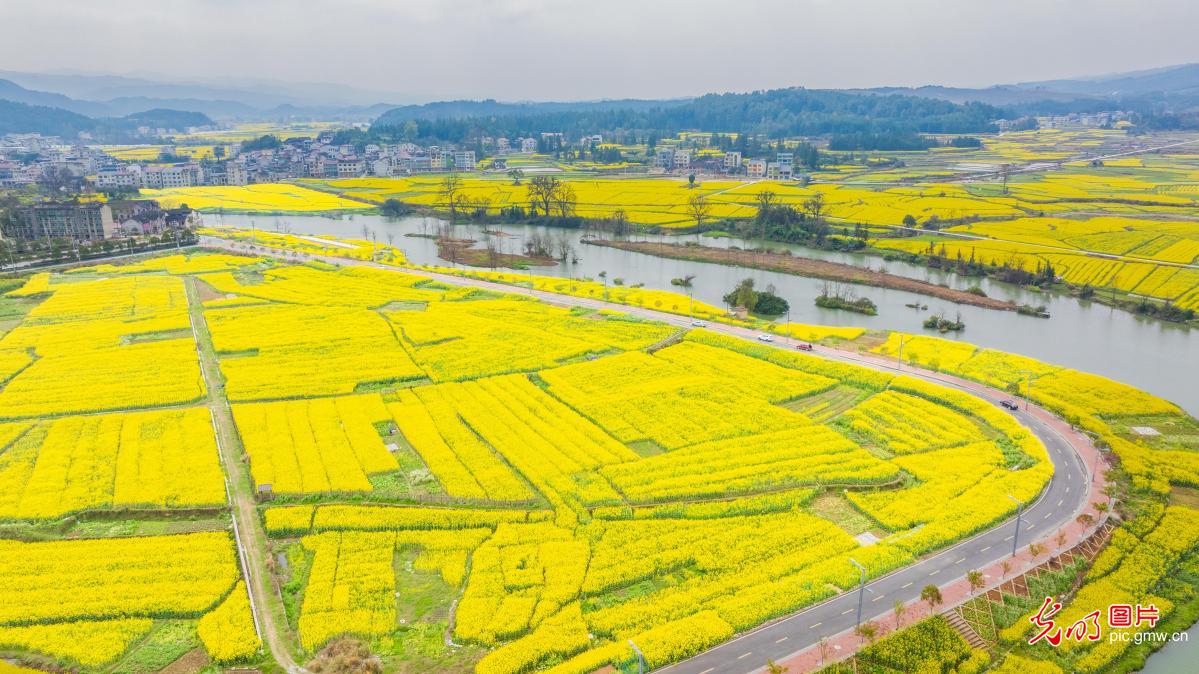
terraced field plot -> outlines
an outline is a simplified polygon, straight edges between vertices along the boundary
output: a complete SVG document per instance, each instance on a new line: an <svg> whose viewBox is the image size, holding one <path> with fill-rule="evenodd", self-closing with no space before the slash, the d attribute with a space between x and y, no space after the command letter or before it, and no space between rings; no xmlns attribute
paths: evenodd
<svg viewBox="0 0 1199 674"><path fill-rule="evenodd" d="M1008 514L1005 509L955 508L978 515L964 518L896 518L904 503L878 500L873 528L884 542L864 547L838 522L807 508L816 492L904 495L913 474L893 452L858 441L841 420L911 389L890 389L890 376L696 332L672 344L673 329L608 312L557 309L519 296L494 296L438 287L406 274L278 264L247 273L217 270L195 277L224 296L205 311L255 484L269 485L275 501L263 507L266 527L287 559L288 620L302 649L314 650L345 630L365 638L383 655L401 648L398 615L434 631L450 629L482 672L513 672L557 660L570 672L624 656L624 639L635 637L661 649L647 656L663 662L826 596L834 587L852 582L850 554L880 574ZM903 457L958 450L946 460L977 464L965 477L991 476L996 488L1030 496L1044 484L1051 466L1025 431L961 411L924 390L919 414L962 431L949 443L911 432ZM418 587L460 600L452 622L442 609L414 612L393 601ZM930 483L949 505L990 494L947 472ZM1026 448L1026 461L1014 472L996 438ZM818 421L797 411L806 399L834 407ZM392 559L410 560L397 573Z"/></svg>
<svg viewBox="0 0 1199 674"><path fill-rule="evenodd" d="M254 488L271 492L259 507L283 599L284 635L305 656L344 634L355 635L383 658L417 662L426 670L473 667L480 673L584 672L628 657L627 639L634 639L654 665L666 664L850 587L857 579L851 556L876 577L1006 518L1015 509L1006 494L1028 503L1043 489L1052 471L1044 446L1021 424L983 400L925 382L696 330L678 336L670 327L609 312L560 309L523 297L448 288L406 273L244 258L206 260L199 257L36 277L16 292L41 300L22 325L0 339L0 351L22 353L24 330L90 323L164 326L163 340L186 344L189 367L199 368L189 315L201 337L211 333L220 387L191 399L107 401L102 414L83 416L54 402L0 422L0 482L30 485L0 502L0 517L15 522L55 519L69 512L132 509L146 513L223 507L218 451L245 456ZM258 644L230 532L210 531L9 545L24 570L0 595L26 607L38 600L25 587L54 589L64 560L109 555L117 566L79 567L117 589L44 602L45 621L35 626L0 614L0 648L48 657L92 672L180 623L215 659L253 663ZM1052 405L1113 415L1129 410L1163 419L1179 413L1172 405L1100 378L984 350L907 337L906 356L1004 386L1035 368L1037 394ZM215 395L230 399L237 446L214 447L212 420L204 406ZM1188 480L1182 451L1161 447L1139 460L1170 479ZM108 327L116 350L150 343ZM413 655L417 634L434 634L421 655ZM1112 444L1131 459L1144 449ZM879 539L871 545L854 538L866 530ZM462 649L444 647L446 631Z"/></svg>

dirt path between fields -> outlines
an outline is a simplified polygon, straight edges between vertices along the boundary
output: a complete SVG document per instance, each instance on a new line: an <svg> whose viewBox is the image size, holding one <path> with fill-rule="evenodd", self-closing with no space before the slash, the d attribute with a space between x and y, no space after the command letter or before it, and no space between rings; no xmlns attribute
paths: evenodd
<svg viewBox="0 0 1199 674"><path fill-rule="evenodd" d="M188 277L186 284L190 316L202 372L208 392L208 401L226 480L236 539L243 565L243 573L249 591L256 624L261 638L278 664L291 674L306 674L306 670L297 664L286 641L286 619L281 601L268 576L266 536L257 513L253 484L247 470L247 462L240 439L236 431L222 376L220 372L214 346L203 315L199 289L195 277Z"/></svg>
<svg viewBox="0 0 1199 674"><path fill-rule="evenodd" d="M934 297L961 304L999 310L1016 311L1017 303L978 295L918 280L841 263L782 254L664 243L586 239L584 243L668 258L746 267L823 279L905 291Z"/></svg>

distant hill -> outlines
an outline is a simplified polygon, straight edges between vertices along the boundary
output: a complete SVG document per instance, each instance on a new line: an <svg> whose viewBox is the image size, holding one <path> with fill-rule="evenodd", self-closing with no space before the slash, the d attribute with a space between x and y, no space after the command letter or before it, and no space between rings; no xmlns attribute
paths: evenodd
<svg viewBox="0 0 1199 674"><path fill-rule="evenodd" d="M106 106L90 101L78 101L67 96L60 94L27 89L10 80L0 79L0 99L31 105L57 108L89 116L106 116L112 113Z"/></svg>
<svg viewBox="0 0 1199 674"><path fill-rule="evenodd" d="M144 97L139 96L115 98L104 103L112 116L122 116L150 109L168 109L192 111L204 114L212 118L230 119L257 118L262 113L257 109L239 102L226 100L209 100L186 98Z"/></svg>
<svg viewBox="0 0 1199 674"><path fill-rule="evenodd" d="M655 101L608 101L586 104L543 104L452 101L421 106L407 106L384 113L371 127L376 134L415 139L460 142L481 134L511 137L555 130L573 135L631 129L669 136L684 130L718 131L723 133L750 132L776 137L802 135L852 134L858 137L886 136L891 143L908 142L915 133L974 133L995 130L991 123L1005 114L995 107L977 103L959 104L922 97L852 93L843 91L793 88L746 93L710 94L689 100Z"/></svg>
<svg viewBox="0 0 1199 674"><path fill-rule="evenodd" d="M911 88L885 87L849 91L887 95L898 94L962 103L974 101L1007 108L1015 114L1057 114L1094 112L1116 108L1153 115L1166 111L1181 113L1199 109L1199 64L1188 64L1155 69L1088 77L1017 83L977 89L929 86Z"/></svg>
<svg viewBox="0 0 1199 674"><path fill-rule="evenodd" d="M999 85L981 89L946 87L929 85L918 87L882 87L847 91L853 93L866 93L888 95L902 95L936 99L961 104L972 102L978 102L996 106L1007 106L1029 104L1044 101L1074 101L1085 97L1077 94L1052 91L1026 89L1011 85Z"/></svg>
<svg viewBox="0 0 1199 674"><path fill-rule="evenodd" d="M156 109L141 111L127 116L114 118L94 118L61 108L42 105L33 105L16 101L0 99L0 134L15 133L38 133L74 139L82 132L87 132L98 138L116 140L134 138L138 127L185 129L190 126L212 126L214 121L202 113L165 109Z"/></svg>
<svg viewBox="0 0 1199 674"><path fill-rule="evenodd" d="M1027 90L1068 93L1086 96L1111 97L1134 97L1152 94L1186 94L1199 92L1199 64L1186 64L1154 69L1089 77L1020 83L1013 86Z"/></svg>
<svg viewBox="0 0 1199 674"><path fill-rule="evenodd" d="M146 126L154 128L163 128L184 129L191 127L213 126L215 122L210 118L202 113L190 111L183 111L158 108L125 115L122 119L138 126Z"/></svg>
<svg viewBox="0 0 1199 674"><path fill-rule="evenodd" d="M678 106L688 103L691 99L657 100L629 99L565 102L498 102L492 99L482 100L456 100L404 106L392 108L377 119L375 123L384 126L392 126L411 120L437 120L495 116L524 116L550 113L607 111L616 110L642 110Z"/></svg>
<svg viewBox="0 0 1199 674"><path fill-rule="evenodd" d="M81 132L93 132L99 127L97 120L64 109L37 105L33 105L7 100L0 100L0 135L11 133L37 133L73 138Z"/></svg>
<svg viewBox="0 0 1199 674"><path fill-rule="evenodd" d="M26 88L65 95L77 100L93 101L113 105L112 114L118 116L132 111L157 107L196 110L213 116L238 117L270 115L272 110L280 106L293 106L298 109L360 108L390 101L389 107L414 100L414 97L385 92L365 90L337 83L293 82L232 78L192 81L161 75L142 75L136 76L75 73L31 73L15 71L0 71L0 76ZM202 102L209 102L209 106L198 106Z"/></svg>

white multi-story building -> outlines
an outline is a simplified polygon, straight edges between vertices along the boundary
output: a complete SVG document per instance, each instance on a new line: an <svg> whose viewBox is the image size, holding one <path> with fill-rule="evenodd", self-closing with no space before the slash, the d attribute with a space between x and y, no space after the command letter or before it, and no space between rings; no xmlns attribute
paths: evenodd
<svg viewBox="0 0 1199 674"><path fill-rule="evenodd" d="M762 178L766 176L767 170L767 162L762 159L749 159L746 164L747 176L753 178Z"/></svg>
<svg viewBox="0 0 1199 674"><path fill-rule="evenodd" d="M739 151L730 151L724 153L723 164L724 172L731 173L737 172L740 170L742 162L742 153Z"/></svg>
<svg viewBox="0 0 1199 674"><path fill-rule="evenodd" d="M168 166L148 166L143 173L142 187L153 189L160 189L190 187L203 184L203 175L199 166L195 164L181 164Z"/></svg>
<svg viewBox="0 0 1199 674"><path fill-rule="evenodd" d="M136 165L133 167L101 170L97 173L96 182L96 187L101 190L120 189L129 189L141 187L142 183L141 171L136 169Z"/></svg>
<svg viewBox="0 0 1199 674"><path fill-rule="evenodd" d="M365 161L355 158L340 159L337 163L337 178L351 178L364 176L365 170Z"/></svg>
<svg viewBox="0 0 1199 674"><path fill-rule="evenodd" d="M537 139L529 137L531 138L524 138L520 140L521 152L527 154L536 153L538 146Z"/></svg>
<svg viewBox="0 0 1199 674"><path fill-rule="evenodd" d="M383 177L388 177L393 175L393 167L392 160L388 158L381 158L371 162L371 174Z"/></svg>
<svg viewBox="0 0 1199 674"><path fill-rule="evenodd" d="M250 184L250 175L245 165L235 162L229 162L226 167L226 181L228 185L235 186L242 186Z"/></svg>
<svg viewBox="0 0 1199 674"><path fill-rule="evenodd" d="M691 154L690 150L676 150L673 154L673 167L676 169L685 169L690 167L691 163Z"/></svg>
<svg viewBox="0 0 1199 674"><path fill-rule="evenodd" d="M462 151L457 151L453 153L453 166L454 170L467 171L474 170L476 163L476 156L474 151L470 150L464 150Z"/></svg>

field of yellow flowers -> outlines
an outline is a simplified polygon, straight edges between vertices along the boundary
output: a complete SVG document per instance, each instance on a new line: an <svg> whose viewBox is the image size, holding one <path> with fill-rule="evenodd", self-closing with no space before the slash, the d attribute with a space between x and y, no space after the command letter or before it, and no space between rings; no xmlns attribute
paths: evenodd
<svg viewBox="0 0 1199 674"><path fill-rule="evenodd" d="M686 332L617 312L559 308L524 296L448 286L408 272L286 260L291 245L365 254L365 243L284 239L277 259L200 252L33 276L5 299L28 310L20 324L1 335L0 521L19 526L93 512L156 524L158 534L0 543L0 652L97 672L174 625L218 662L250 662L261 646L233 538L223 525L173 532L171 511L224 513L222 457L247 460L254 488L269 486L273 499L260 505L282 594L285 636L305 655L344 634L356 635L382 656L411 658L415 633L436 634L434 655L484 674L511 674L538 669L581 673L628 658L627 639L636 640L652 667L669 664L774 618L820 601L857 580L850 556L877 577L1012 515L1010 494L1027 503L1045 487L1053 471L1044 447L1023 425L979 398L918 380L699 331ZM906 358L1005 388L1034 371L1036 400L1106 439L1138 488L1161 496L1178 484L1199 484L1199 466L1183 449L1140 442L1128 433L1124 416L1187 418L1172 404L1103 378L945 340L908 338ZM208 402L230 400L237 447L218 447ZM210 334L221 390L205 386L196 334ZM624 301L671 310L686 297L661 293ZM545 286L545 290L587 296L585 288ZM809 330L848 341L860 332ZM855 537L869 530L880 542L865 547ZM894 353L895 343L875 340L879 354ZM443 649L446 631L461 650Z"/></svg>
<svg viewBox="0 0 1199 674"><path fill-rule="evenodd" d="M295 185L275 184L255 184L243 186L213 186L141 190L145 198L158 200L164 207L173 208L185 205L193 209L272 213L279 212L312 212L358 210L372 208L369 204L341 198L331 194Z"/></svg>

